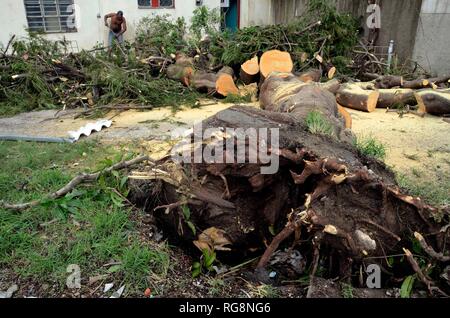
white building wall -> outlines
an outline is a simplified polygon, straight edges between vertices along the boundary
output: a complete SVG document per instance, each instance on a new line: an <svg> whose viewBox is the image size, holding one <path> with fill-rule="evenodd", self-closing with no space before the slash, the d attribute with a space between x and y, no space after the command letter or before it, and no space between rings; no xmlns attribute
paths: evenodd
<svg viewBox="0 0 450 318"><path fill-rule="evenodd" d="M241 6L240 10L241 14L240 21L240 27L243 28L248 26L263 25L269 25L274 24L273 10L272 5L272 0L241 0Z"/></svg>
<svg viewBox="0 0 450 318"><path fill-rule="evenodd" d="M89 49L99 43L103 44L107 42L108 30L105 26L103 18L105 14L122 10L127 21L128 30L125 35L125 39L132 40L134 36L137 25L142 17L154 15L168 14L175 19L179 17L184 17L188 23L193 15L193 11L197 8L195 0L175 0L175 8L171 9L144 9L138 8L138 0L75 0L74 3L79 6L81 12L76 12L81 24L76 33L54 33L45 35L46 39L55 40L65 38L70 41L76 41L79 49ZM0 0L0 41L0 45L5 46L9 39L14 34L19 38L27 36L27 22L25 8L24 4L22 0ZM220 8L220 0L203 0L203 4L211 8Z"/></svg>
<svg viewBox="0 0 450 318"><path fill-rule="evenodd" d="M413 59L416 61L428 71L436 75L446 74L450 72L450 56L449 52L450 46L450 38L449 34L450 26L450 0L423 0L421 12L417 30Z"/></svg>

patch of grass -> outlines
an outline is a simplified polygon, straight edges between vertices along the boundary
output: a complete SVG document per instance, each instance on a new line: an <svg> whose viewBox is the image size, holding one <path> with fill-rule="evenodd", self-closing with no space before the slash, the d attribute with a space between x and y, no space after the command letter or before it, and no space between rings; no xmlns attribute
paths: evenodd
<svg viewBox="0 0 450 318"><path fill-rule="evenodd" d="M354 298L353 291L353 287L349 284L342 284L341 288L341 292L343 297L348 299L350 298Z"/></svg>
<svg viewBox="0 0 450 318"><path fill-rule="evenodd" d="M333 134L333 127L324 117L321 113L316 111L313 111L307 114L306 123L308 129L311 133L316 134L332 136Z"/></svg>
<svg viewBox="0 0 450 318"><path fill-rule="evenodd" d="M419 178L421 177L422 173L418 170L414 168L410 171L412 171L413 175Z"/></svg>
<svg viewBox="0 0 450 318"><path fill-rule="evenodd" d="M249 286L249 292L251 297L254 298L279 298L280 296L278 289L271 285L263 284L258 286L250 285Z"/></svg>
<svg viewBox="0 0 450 318"><path fill-rule="evenodd" d="M20 277L41 285L45 284L55 286L57 292L66 292L67 267L73 263L81 267L82 289L90 276L109 274L109 280L126 286L125 295L141 295L144 289L155 283L150 277L165 278L170 268L169 249L165 244L159 245L142 242L136 224L132 219L135 212L125 206L123 199L127 191L124 176L117 173L107 176L102 176L97 183L78 187L75 191L59 199L43 203L36 207L19 213L0 209L0 267L5 270ZM84 141L74 144L46 144L19 142L0 142L0 198L8 202L23 202L35 199L39 199L63 186L78 172L90 172L97 171L123 159L124 150L100 145L91 141ZM120 262L120 266L110 268L102 266L112 261ZM128 151L127 158L134 155Z"/></svg>
<svg viewBox="0 0 450 318"><path fill-rule="evenodd" d="M420 197L429 203L437 206L450 204L450 173L443 173L443 174L440 180L428 181L424 181L419 178L412 178L404 174L399 173L397 176L397 181L399 186L407 190L411 195Z"/></svg>
<svg viewBox="0 0 450 318"><path fill-rule="evenodd" d="M218 297L222 295L223 295L223 291L225 290L226 285L224 281L225 280L214 278L213 278L208 281L209 287L209 295L213 297Z"/></svg>
<svg viewBox="0 0 450 318"><path fill-rule="evenodd" d="M228 103L235 104L246 103L250 103L252 100L252 96L253 95L249 94L243 96L235 94L229 94L227 97L221 100L222 103Z"/></svg>
<svg viewBox="0 0 450 318"><path fill-rule="evenodd" d="M361 154L381 160L384 160L386 156L386 149L384 145L373 137L368 136L370 137L358 137L355 141L355 145L358 150Z"/></svg>

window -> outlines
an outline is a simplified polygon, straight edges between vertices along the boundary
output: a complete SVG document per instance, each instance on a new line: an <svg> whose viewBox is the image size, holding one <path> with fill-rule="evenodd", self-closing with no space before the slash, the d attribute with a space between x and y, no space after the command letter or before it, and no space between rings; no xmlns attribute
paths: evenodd
<svg viewBox="0 0 450 318"><path fill-rule="evenodd" d="M138 0L138 4L139 8L174 8L175 6L174 0Z"/></svg>
<svg viewBox="0 0 450 318"><path fill-rule="evenodd" d="M73 4L74 4L73 0L24 0L29 30L49 33L62 32L76 32L76 29L74 19L75 10Z"/></svg>

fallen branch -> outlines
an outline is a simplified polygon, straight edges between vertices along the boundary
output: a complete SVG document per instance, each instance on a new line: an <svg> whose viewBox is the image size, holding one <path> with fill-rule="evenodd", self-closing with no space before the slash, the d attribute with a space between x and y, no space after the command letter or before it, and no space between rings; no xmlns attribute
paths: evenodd
<svg viewBox="0 0 450 318"><path fill-rule="evenodd" d="M434 282L424 273L415 259L413 255L408 249L404 248L403 248L406 257L408 261L411 265L413 269L416 273L420 281L426 285L431 296L434 290L438 292L442 295L448 297L442 290L435 286L434 287Z"/></svg>
<svg viewBox="0 0 450 318"><path fill-rule="evenodd" d="M83 183L90 182L97 180L99 176L103 173L110 173L108 172L119 170L150 160L149 156L140 156L128 161L123 161L116 164L96 173L91 174L87 174L83 173L75 177L68 183L63 187L55 192L48 195L44 199L36 200L24 203L18 204L10 204L0 201L0 208L16 211L21 211L37 206L44 200L52 200L60 198L69 193L73 190L79 185Z"/></svg>
<svg viewBox="0 0 450 318"><path fill-rule="evenodd" d="M433 258L443 262L449 262L450 260L450 256L446 256L442 253L438 253L426 242L424 238L420 233L416 232L415 231L414 235L423 249L427 254Z"/></svg>

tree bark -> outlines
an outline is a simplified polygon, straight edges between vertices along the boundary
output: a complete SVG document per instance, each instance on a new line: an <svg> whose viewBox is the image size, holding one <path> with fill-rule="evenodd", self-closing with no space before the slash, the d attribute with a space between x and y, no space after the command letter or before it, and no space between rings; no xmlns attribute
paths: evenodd
<svg viewBox="0 0 450 318"><path fill-rule="evenodd" d="M450 114L450 89L437 90L427 89L426 90L416 91L414 94L417 100L419 106L418 113L428 113L434 115L443 115Z"/></svg>
<svg viewBox="0 0 450 318"><path fill-rule="evenodd" d="M259 80L259 75L260 71L259 64L259 60L258 56L256 56L251 59L247 61L243 64L241 65L240 74L240 78L243 83L247 85L251 84L252 83L257 83Z"/></svg>
<svg viewBox="0 0 450 318"><path fill-rule="evenodd" d="M369 90L365 90L358 86L352 83L347 83L340 88L336 95L336 99L339 104L345 107L367 112L373 112L376 108L378 100L380 93L376 91Z"/></svg>
<svg viewBox="0 0 450 318"><path fill-rule="evenodd" d="M411 89L403 89L400 88L396 89L379 89L378 91L380 94L377 105L377 108L391 108L397 104L401 104L403 105L408 104L412 105L416 104L416 100L414 95L414 91Z"/></svg>

